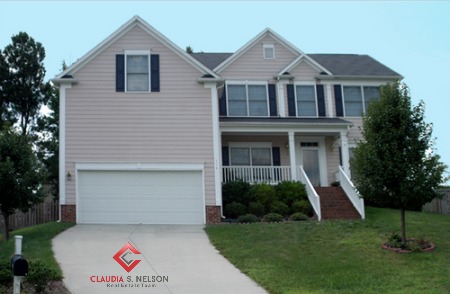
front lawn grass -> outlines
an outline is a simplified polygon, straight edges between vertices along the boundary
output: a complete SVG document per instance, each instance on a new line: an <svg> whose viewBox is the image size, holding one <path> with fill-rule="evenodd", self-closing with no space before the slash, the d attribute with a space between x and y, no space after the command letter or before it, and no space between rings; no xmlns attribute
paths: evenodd
<svg viewBox="0 0 450 294"><path fill-rule="evenodd" d="M22 246L22 254L27 261L30 262L39 260L46 264L50 268L55 270L58 277L62 278L62 272L56 260L53 255L51 240L61 232L74 225L74 223L60 222L53 222L39 225L14 231L10 233L10 239L7 241L3 239L0 240L0 263L9 262L15 250L15 235L23 235Z"/></svg>
<svg viewBox="0 0 450 294"><path fill-rule="evenodd" d="M390 233L400 231L400 212L396 210L366 207L366 221L315 221L273 224L251 224L210 226L205 229L211 241L221 253L237 267L271 293L295 294L302 293L444 293L450 293L450 216L444 215L408 211L406 215L407 237L421 237L436 244L435 252L401 254L381 249L381 243L385 241Z"/></svg>

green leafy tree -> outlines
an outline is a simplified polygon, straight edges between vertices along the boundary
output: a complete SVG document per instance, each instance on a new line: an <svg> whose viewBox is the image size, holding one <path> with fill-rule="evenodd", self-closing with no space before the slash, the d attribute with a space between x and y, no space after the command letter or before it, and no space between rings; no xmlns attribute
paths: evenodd
<svg viewBox="0 0 450 294"><path fill-rule="evenodd" d="M406 239L405 211L411 209L418 209L424 204L439 196L436 189L445 179L444 175L446 167L440 160L439 155L434 154L432 134L432 125L424 121L425 102L421 101L417 106L412 107L411 100L407 86L398 82L393 82L382 87L380 101L372 102L369 106L367 114L363 119L363 139L354 150L354 157L351 163L353 180L363 198L380 205L401 209L402 241L405 245Z"/></svg>
<svg viewBox="0 0 450 294"><path fill-rule="evenodd" d="M42 189L41 185L43 177L39 163L32 149L32 145L28 137L17 133L11 128L5 127L0 134L0 211L4 219L6 240L9 238L9 217L17 208L25 212L33 205L42 201L43 197Z"/></svg>
<svg viewBox="0 0 450 294"><path fill-rule="evenodd" d="M0 74L4 76L2 79L0 75L0 98L8 104L7 109L11 111L6 114L14 116L14 123L18 123L23 134L28 134L31 126L36 120L42 105L44 105L48 99L50 88L50 84L44 82L45 74L45 68L43 62L45 55L45 50L41 43L37 42L25 32L20 32L19 34L12 36L12 43L8 45L4 48L0 62ZM4 116L4 107L2 107L2 116Z"/></svg>
<svg viewBox="0 0 450 294"><path fill-rule="evenodd" d="M40 135L40 139L36 143L37 151L37 155L39 159L45 166L47 173L47 181L51 187L51 192L55 199L59 199L59 122L59 90L52 86L50 90L49 100L47 106L49 111L48 114L43 114L37 119L37 123L35 129ZM62 63L62 70L68 68L64 60Z"/></svg>

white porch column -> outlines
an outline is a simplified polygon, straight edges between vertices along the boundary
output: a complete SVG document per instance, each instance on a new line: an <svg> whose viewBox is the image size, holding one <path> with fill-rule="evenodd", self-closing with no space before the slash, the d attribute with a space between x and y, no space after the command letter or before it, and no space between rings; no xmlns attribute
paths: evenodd
<svg viewBox="0 0 450 294"><path fill-rule="evenodd" d="M291 179L294 181L298 180L297 175L296 153L295 150L295 139L294 134L296 134L292 131L291 131L287 134L289 134L289 153L290 157L291 175Z"/></svg>
<svg viewBox="0 0 450 294"><path fill-rule="evenodd" d="M347 132L342 132L340 133L341 147L341 152L343 169L347 175L350 175L349 156L349 152L348 139Z"/></svg>
<svg viewBox="0 0 450 294"><path fill-rule="evenodd" d="M212 109L212 119L213 141L214 169L215 191L215 202L217 206L222 206L222 191L221 187L222 169L222 164L221 157L222 159L221 150L221 136L219 124L219 106L218 101L217 86L216 82L205 83L203 87L211 89Z"/></svg>

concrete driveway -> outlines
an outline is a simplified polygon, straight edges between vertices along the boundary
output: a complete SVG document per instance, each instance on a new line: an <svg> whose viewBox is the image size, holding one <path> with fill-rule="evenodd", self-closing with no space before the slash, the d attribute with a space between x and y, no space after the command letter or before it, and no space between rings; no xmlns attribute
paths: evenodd
<svg viewBox="0 0 450 294"><path fill-rule="evenodd" d="M73 294L81 294L100 293L104 294L113 293L195 294L208 293L256 294L268 293L227 261L210 243L202 226L131 225L78 225L65 231L53 239L53 249L57 260L61 265L64 276L64 283ZM123 248L129 243L133 247Z"/></svg>

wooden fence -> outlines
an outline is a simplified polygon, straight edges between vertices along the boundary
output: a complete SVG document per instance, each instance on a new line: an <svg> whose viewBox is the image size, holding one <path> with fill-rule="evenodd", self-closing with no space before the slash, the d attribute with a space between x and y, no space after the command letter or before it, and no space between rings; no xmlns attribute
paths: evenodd
<svg viewBox="0 0 450 294"><path fill-rule="evenodd" d="M48 200L44 202L36 205L31 208L25 213L19 210L14 214L9 217L9 230L16 230L22 228L33 226L39 224L55 221L59 219L59 200L54 200L48 201ZM2 231L4 227L3 218L1 218L1 226L0 231Z"/></svg>
<svg viewBox="0 0 450 294"><path fill-rule="evenodd" d="M450 188L446 188L441 190L442 193L444 193L444 196L440 199L437 198L426 204L422 207L422 210L428 212L438 213L443 214L450 214Z"/></svg>

